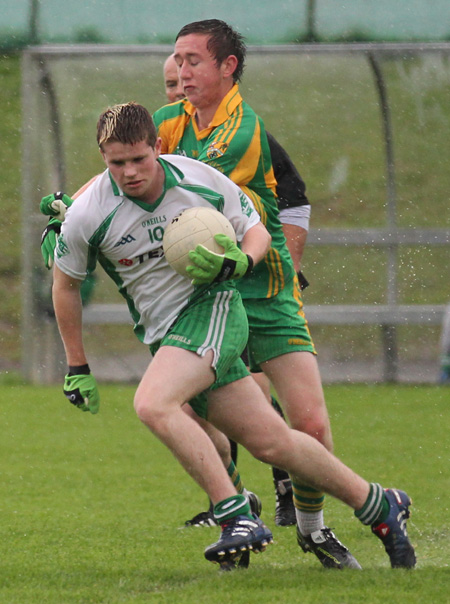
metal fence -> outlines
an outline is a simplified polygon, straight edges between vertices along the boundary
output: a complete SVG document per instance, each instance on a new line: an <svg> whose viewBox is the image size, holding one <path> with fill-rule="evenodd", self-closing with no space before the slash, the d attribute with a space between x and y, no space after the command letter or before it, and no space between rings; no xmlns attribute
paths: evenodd
<svg viewBox="0 0 450 604"><path fill-rule="evenodd" d="M384 361L383 378L387 381L396 381L398 372L398 354L396 327L403 324L441 325L443 319L446 300L442 304L410 305L400 304L398 300L398 252L402 245L427 246L450 246L450 230L446 228L399 227L397 219L397 181L395 152L395 139L392 126L389 92L384 74L382 61L387 58L400 59L428 54L441 55L448 60L450 53L450 43L406 44L310 44L291 46L249 47L249 55L261 57L268 55L329 55L336 57L350 54L365 58L373 76L380 112L379 124L384 142L384 161L386 224L379 228L312 228L308 238L308 246L370 246L386 249L388 259L385 278L386 304L368 305L307 305L306 312L311 323L334 325L339 324L375 324L380 326L383 341ZM172 51L170 46L123 46L81 45L76 47L56 46L29 47L23 54L23 197L24 203L23 240L23 373L25 378L38 382L52 382L61 371L57 350L61 350L59 339L51 313L43 313L40 303L41 269L37 269L37 236L43 221L36 211L36 187L47 193L41 180L42 169L50 173L53 189L64 189L66 181L66 143L62 126L62 115L66 109L59 104L54 72L49 66L62 59L91 60L101 56L114 58L148 56L165 57ZM125 306L112 304L92 304L84 310L85 324L128 323L130 319ZM44 121L47 141L41 150L38 131L30 117ZM40 152L49 152L43 166Z"/></svg>

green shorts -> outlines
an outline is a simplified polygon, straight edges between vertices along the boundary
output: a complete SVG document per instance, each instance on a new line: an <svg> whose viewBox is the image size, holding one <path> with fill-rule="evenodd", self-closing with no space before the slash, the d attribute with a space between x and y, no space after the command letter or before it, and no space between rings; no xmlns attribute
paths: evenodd
<svg viewBox="0 0 450 604"><path fill-rule="evenodd" d="M249 365L252 372L261 372L260 364L273 358L295 351L307 351L317 354L315 349L304 313L300 287L296 274L294 279L287 284L275 297L263 299L245 299L244 304L249 324L248 354Z"/></svg>
<svg viewBox="0 0 450 604"><path fill-rule="evenodd" d="M153 356L161 346L173 346L192 351L202 357L212 349L213 353L212 366L216 375L216 379L210 390L215 389L242 378L249 374L240 356L248 341L248 323L244 307L239 292L228 285L218 285L208 290L185 308L160 342L149 347ZM189 402L200 417L207 418L207 406L206 393L201 393Z"/></svg>

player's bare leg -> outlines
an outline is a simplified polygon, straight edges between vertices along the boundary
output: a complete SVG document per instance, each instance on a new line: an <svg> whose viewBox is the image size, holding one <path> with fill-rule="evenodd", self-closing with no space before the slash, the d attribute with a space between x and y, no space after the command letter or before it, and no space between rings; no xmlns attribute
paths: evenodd
<svg viewBox="0 0 450 604"><path fill-rule="evenodd" d="M249 450L251 454L261 461L280 467L314 487L327 492L355 509L362 507L369 493L369 484L325 449L323 445L305 433L290 429L266 401L260 390L252 378L246 377L217 390L209 392L209 419L217 428Z"/></svg>
<svg viewBox="0 0 450 604"><path fill-rule="evenodd" d="M238 493L244 493L248 498L252 512L260 516L262 509L261 501L257 494L245 488L238 470L232 458L230 442L228 438L208 421L200 417L195 412L189 404L185 404L182 410L198 423L209 436L218 452L227 471ZM185 526L191 527L194 526L215 526L217 524L214 518L213 505L209 500L209 509L197 514L191 519L185 522Z"/></svg>
<svg viewBox="0 0 450 604"><path fill-rule="evenodd" d="M184 468L207 494L213 503L215 517L222 527L222 533L220 539L205 550L205 557L212 562L218 562L226 568L232 567L243 559L247 566L248 550L263 551L272 540L272 534L258 518L252 516L248 499L245 495L237 493L215 447L206 432L190 417L182 409L183 404L213 384L215 375L211 367L212 352L202 357L180 348L164 346L158 350L143 377L135 395L135 408L138 416L145 425L168 447Z"/></svg>
<svg viewBox="0 0 450 604"><path fill-rule="evenodd" d="M237 494L216 449L208 436L200 426L182 410L182 405L188 400L211 385L215 378L209 354L202 358L192 352L179 348L163 345L156 353L145 373L135 394L135 409L139 418L172 452L184 468L206 493L214 503Z"/></svg>
<svg viewBox="0 0 450 604"><path fill-rule="evenodd" d="M331 452L333 447L330 424L322 387L320 375L316 358L312 353L298 351L279 356L262 364L263 370L270 378L283 405L292 427L308 434L318 440ZM297 540L303 551L314 553L325 567L341 569L345 567L360 569L360 565L346 547L338 540L333 532L325 525L323 513L324 501L324 493L303 482L297 477L292 476L295 510L297 521Z"/></svg>
<svg viewBox="0 0 450 604"><path fill-rule="evenodd" d="M296 513L293 500L293 493L291 480L288 474L283 470L272 466L272 473L276 499L275 510L275 524L278 526L289 526L297 524L296 517ZM264 373L251 373L251 375L263 392L269 404L272 405L279 415L285 420L285 416L283 410L272 394L270 381Z"/></svg>
<svg viewBox="0 0 450 604"><path fill-rule="evenodd" d="M231 452L228 438L208 421L203 419L198 416L189 404L183 405L183 411L186 413L199 424L208 435L212 441L220 456L225 467L231 462Z"/></svg>
<svg viewBox="0 0 450 604"><path fill-rule="evenodd" d="M199 417L188 403L183 406L183 411L189 415L192 419L198 423L211 439L222 460L224 467L229 468L231 461L231 450L229 440L223 433L218 430L209 422ZM216 526L217 524L214 518L213 509L213 503L209 500L208 509L197 514L185 522L185 526L190 527L205 527Z"/></svg>
<svg viewBox="0 0 450 604"><path fill-rule="evenodd" d="M393 567L412 568L415 564L415 553L406 533L406 521L409 516L410 499L404 492L393 489L386 490L385 495L379 483L369 483L346 466L314 438L304 433L289 428L258 392L255 382L248 378L244 378L223 388L210 393L209 419L229 437L243 445L258 459L284 469L299 480L339 499L354 509L356 515L364 524L372 526L372 531L382 540ZM245 419L240 418L245 407Z"/></svg>
<svg viewBox="0 0 450 604"><path fill-rule="evenodd" d="M262 364L261 367L272 383L292 427L315 438L326 447L328 451L332 452L333 448L331 429L316 358L311 352L294 352L276 357ZM324 497L323 492L312 490L311 485L307 485L294 481L294 500L296 508L297 524L302 535L308 535L325 527L323 515Z"/></svg>
<svg viewBox="0 0 450 604"><path fill-rule="evenodd" d="M316 358L311 352L301 352L297 351L279 356L261 364L261 367L273 385L281 402L292 427L313 436L332 453L333 447L331 429Z"/></svg>

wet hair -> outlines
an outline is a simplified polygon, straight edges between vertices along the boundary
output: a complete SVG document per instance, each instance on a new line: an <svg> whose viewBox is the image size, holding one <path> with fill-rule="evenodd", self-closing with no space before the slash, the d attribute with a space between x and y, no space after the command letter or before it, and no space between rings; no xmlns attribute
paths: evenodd
<svg viewBox="0 0 450 604"><path fill-rule="evenodd" d="M107 109L101 114L97 124L97 141L100 149L104 143L111 142L119 142L125 144L134 144L145 141L154 149L157 138L157 132L151 116L147 110L141 105L134 102L128 103L115 105Z"/></svg>
<svg viewBox="0 0 450 604"><path fill-rule="evenodd" d="M230 55L236 56L238 63L233 75L234 82L240 81L244 69L246 53L246 47L243 36L236 31L229 25L225 22L217 19L210 19L190 23L184 26L177 35L176 40L184 36L191 34L203 34L209 36L207 44L207 48L214 58L218 66Z"/></svg>

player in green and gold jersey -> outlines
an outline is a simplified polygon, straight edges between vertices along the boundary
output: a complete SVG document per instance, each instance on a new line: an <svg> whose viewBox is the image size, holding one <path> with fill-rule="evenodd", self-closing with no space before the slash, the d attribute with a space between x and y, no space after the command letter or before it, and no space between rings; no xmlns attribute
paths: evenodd
<svg viewBox="0 0 450 604"><path fill-rule="evenodd" d="M188 24L181 29L177 37L174 52L178 73L186 98L155 111L154 118L162 144L162 152L184 155L209 164L228 176L251 198L272 238L272 245L265 258L252 273L238 284L249 320L249 337L248 348L250 368L256 377L261 370L271 380L292 426L318 439L329 451L333 450L331 430L313 344L304 314L300 288L278 216L275 191L276 185L267 138L262 120L241 97L238 84L243 72L246 50L242 36L223 21L213 19ZM291 475L296 509L298 541L304 551L313 551L324 565L339 568L360 565L323 522L324 493L311 488Z"/></svg>

